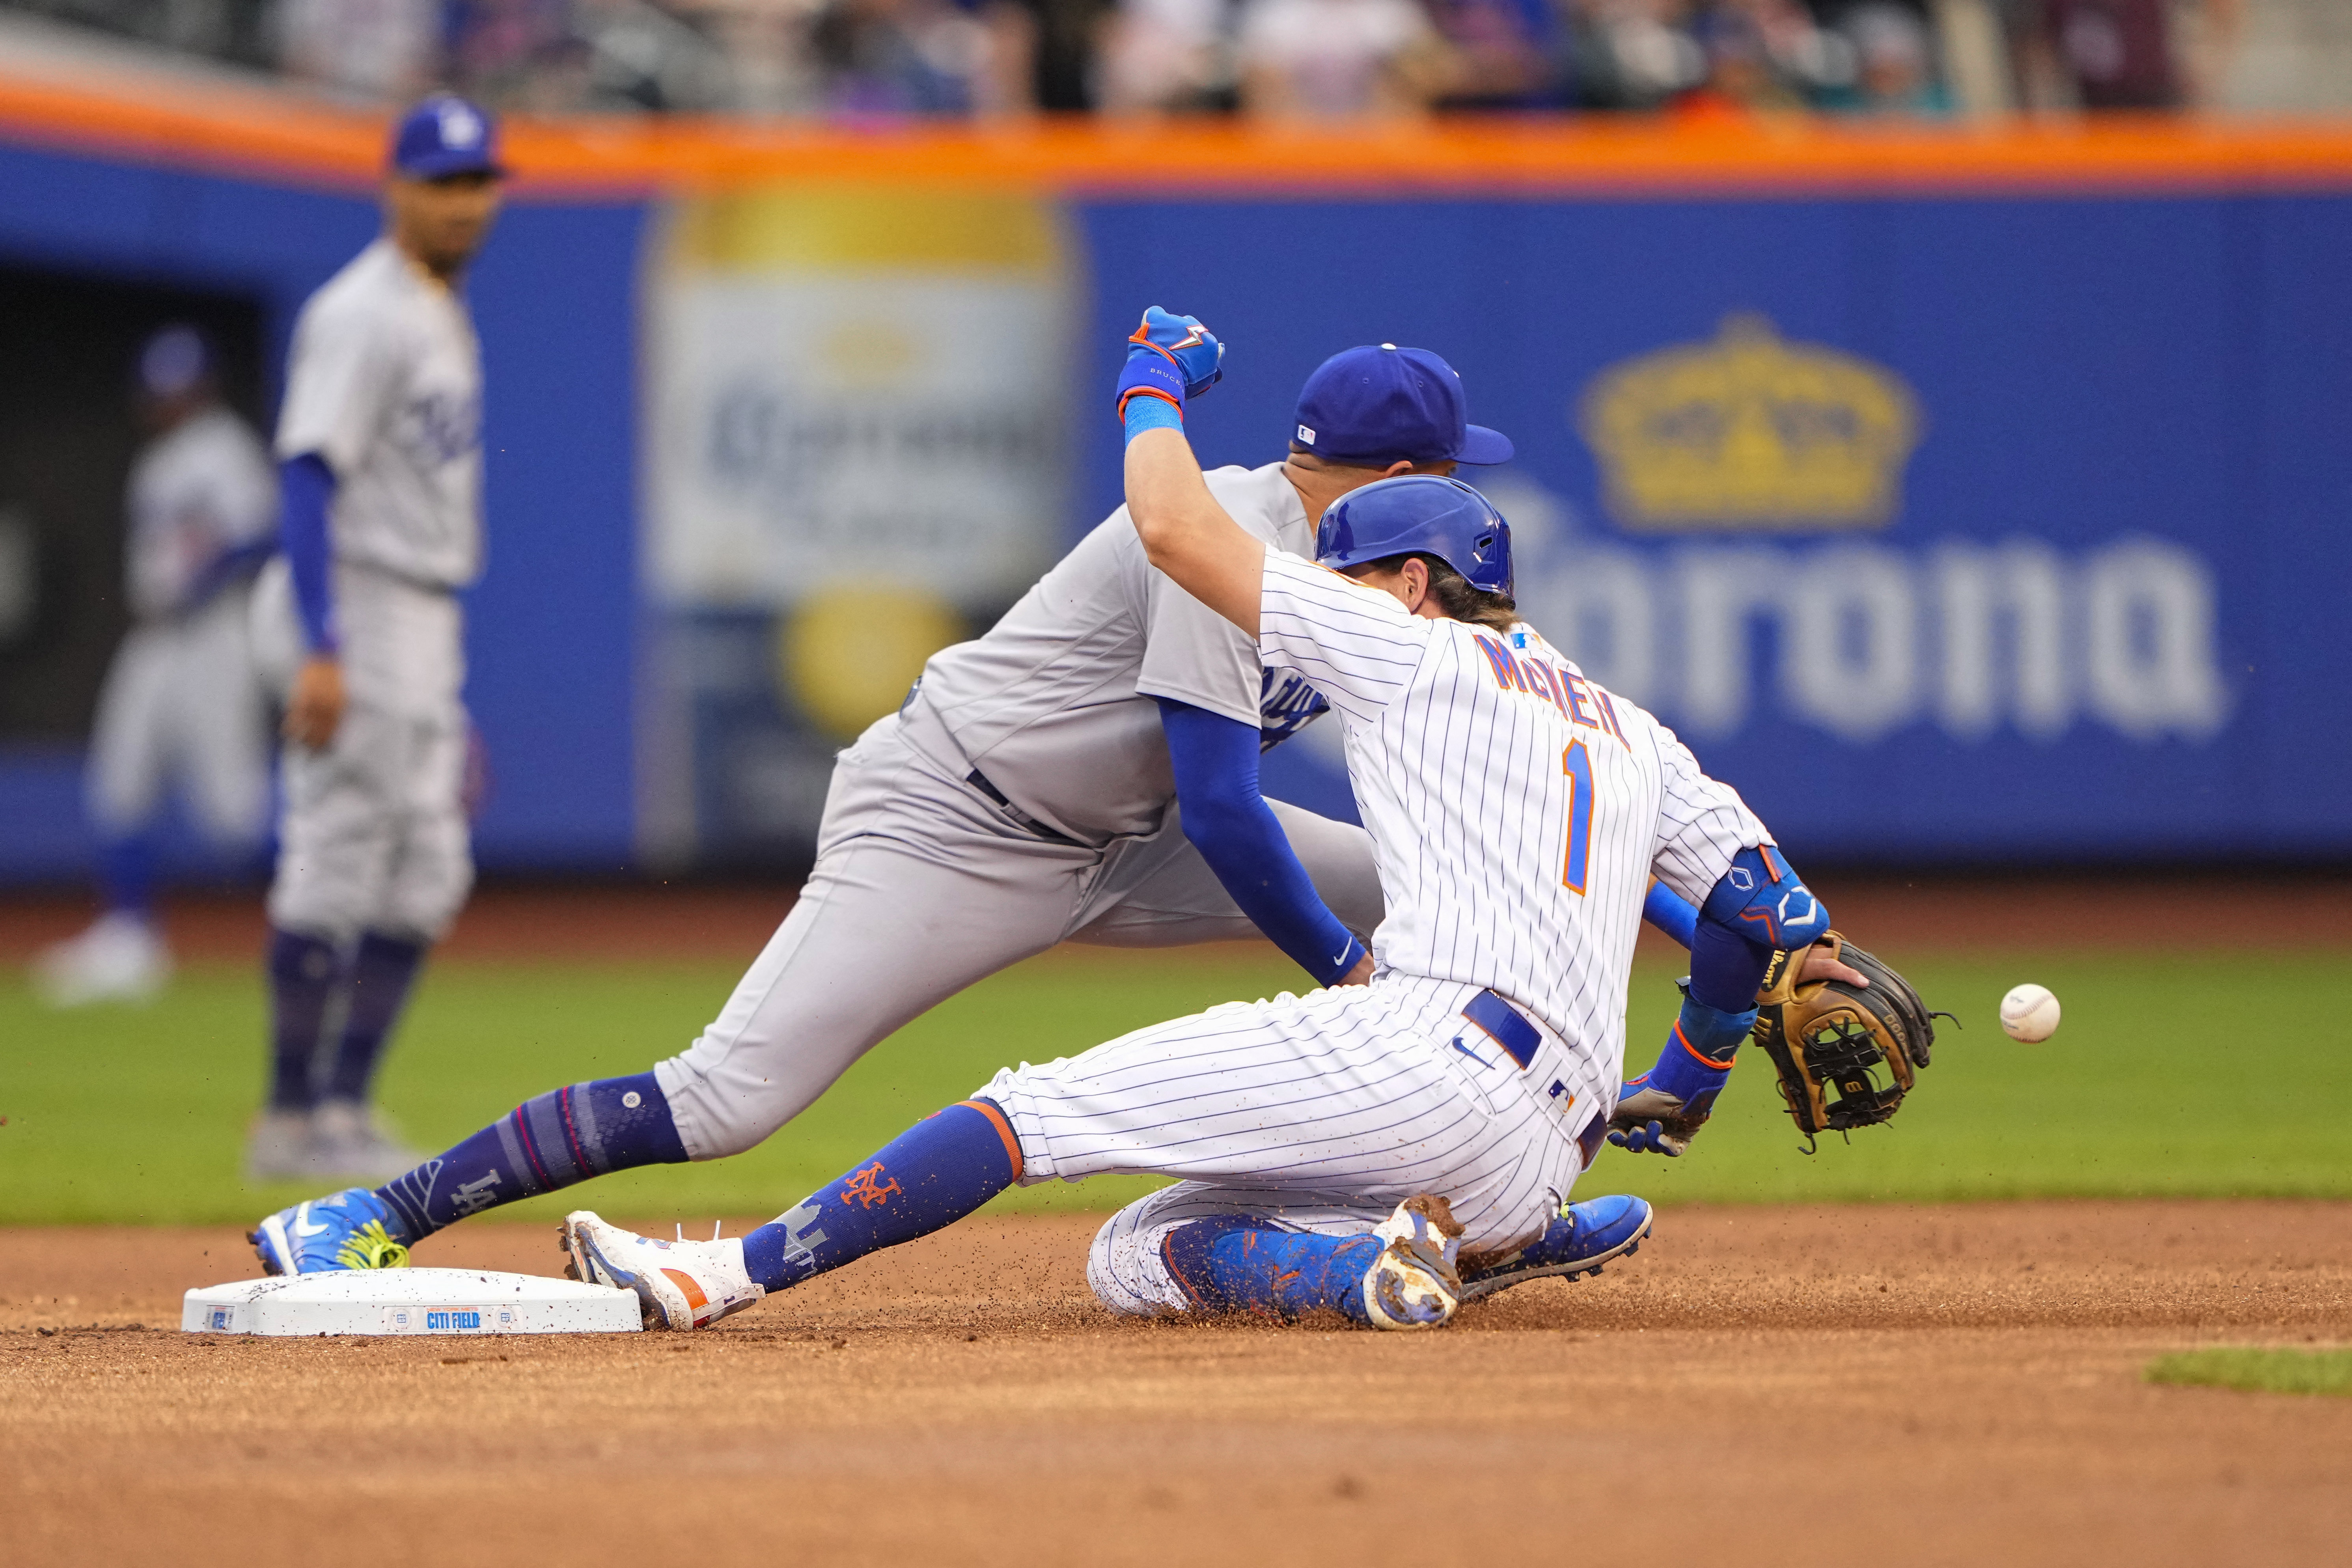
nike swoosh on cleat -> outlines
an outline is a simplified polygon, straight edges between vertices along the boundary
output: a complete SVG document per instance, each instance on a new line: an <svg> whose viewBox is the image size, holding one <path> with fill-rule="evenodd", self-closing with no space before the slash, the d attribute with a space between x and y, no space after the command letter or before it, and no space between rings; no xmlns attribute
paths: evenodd
<svg viewBox="0 0 2352 1568"><path fill-rule="evenodd" d="M306 1203L298 1209L292 1228L294 1236L304 1237L323 1234L331 1228L325 1222L308 1223L310 1205Z"/></svg>

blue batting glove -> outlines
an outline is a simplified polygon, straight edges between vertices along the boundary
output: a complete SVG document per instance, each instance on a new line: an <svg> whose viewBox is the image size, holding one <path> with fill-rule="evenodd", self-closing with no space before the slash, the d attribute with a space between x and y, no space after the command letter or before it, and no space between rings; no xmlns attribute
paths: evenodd
<svg viewBox="0 0 2352 1568"><path fill-rule="evenodd" d="M1713 1104L1730 1076L1728 1066L1718 1066L1692 1049L1677 1029L1670 1037L1658 1063L1646 1072L1626 1082L1611 1121L1610 1142L1629 1151L1680 1157L1710 1115Z"/></svg>
<svg viewBox="0 0 2352 1568"><path fill-rule="evenodd" d="M1164 400L1181 411L1187 399L1202 395L1222 377L1223 343L1193 316L1175 316L1156 306L1148 309L1138 330L1129 337L1127 359L1116 390L1117 407L1123 420L1129 398L1140 395Z"/></svg>
<svg viewBox="0 0 2352 1568"><path fill-rule="evenodd" d="M1666 1133L1662 1122L1653 1120L1641 1126L1609 1132L1608 1141L1613 1145L1635 1152L1654 1152L1669 1158L1678 1157L1687 1147L1687 1141L1672 1139Z"/></svg>

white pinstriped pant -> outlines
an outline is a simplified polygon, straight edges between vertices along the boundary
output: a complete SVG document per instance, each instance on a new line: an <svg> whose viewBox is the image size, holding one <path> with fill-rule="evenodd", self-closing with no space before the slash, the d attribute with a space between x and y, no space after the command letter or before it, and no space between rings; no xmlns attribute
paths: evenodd
<svg viewBox="0 0 2352 1568"><path fill-rule="evenodd" d="M1559 1209L1585 1163L1574 1134L1612 1108L1622 1068L1622 1042L1604 1062L1541 1029L1542 1045L1526 1070L1460 1012L1478 986L1386 973L1370 985L1237 1004L1137 1031L1068 1059L1003 1071L981 1092L1003 1109L1022 1146L1024 1183L1119 1173L1183 1178L1122 1210L1103 1226L1089 1254L1089 1283L1113 1310L1141 1315L1189 1307L1162 1258L1161 1241L1174 1226L1213 1215L1252 1215L1290 1230L1360 1235L1414 1194L1444 1194L1465 1226L1465 1252L1503 1251L1534 1239Z"/></svg>

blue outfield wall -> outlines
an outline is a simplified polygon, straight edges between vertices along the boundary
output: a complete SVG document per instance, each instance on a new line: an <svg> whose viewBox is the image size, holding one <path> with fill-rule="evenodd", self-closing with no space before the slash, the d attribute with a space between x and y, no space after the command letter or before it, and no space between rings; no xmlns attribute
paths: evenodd
<svg viewBox="0 0 2352 1568"><path fill-rule="evenodd" d="M1382 340L1438 349L1464 373L1475 417L1513 436L1521 458L1485 479L1523 527L1522 596L1536 621L1604 681L1654 707L1802 853L1859 859L2344 856L2352 852L2352 198L2264 195L2177 198L1299 201L1089 198L1071 204L1087 258L1070 306L1086 326L1085 384L1108 385L1134 313L1150 302L1199 312L1231 342L1228 379L1193 415L1194 441L1210 462L1265 462L1284 450L1300 379L1337 347ZM639 426L637 293L650 203L525 201L511 207L470 286L486 354L489 574L468 598L471 700L495 781L478 836L486 868L613 868L633 859ZM302 299L373 235L376 215L362 197L0 147L0 259L234 289L264 300L276 360ZM81 841L55 748L0 752L0 879L65 874ZM1118 443L1109 417L1082 397L1070 537L1117 503ZM1268 762L1275 792L1344 812L1345 783L1327 738L1288 745ZM1633 444L1605 463L1591 432L1612 418ZM1883 481L1885 506L1821 498ZM1898 456L1871 443L1899 420Z"/></svg>

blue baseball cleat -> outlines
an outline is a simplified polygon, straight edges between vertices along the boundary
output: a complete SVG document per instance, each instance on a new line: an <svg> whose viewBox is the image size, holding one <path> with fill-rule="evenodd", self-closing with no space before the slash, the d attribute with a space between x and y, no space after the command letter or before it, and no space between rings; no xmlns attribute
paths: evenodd
<svg viewBox="0 0 2352 1568"><path fill-rule="evenodd" d="M267 1274L281 1275L408 1267L409 1247L393 1237L387 1224L396 1218L389 1205L369 1189L355 1187L283 1210L266 1218L249 1237Z"/></svg>
<svg viewBox="0 0 2352 1568"><path fill-rule="evenodd" d="M1530 1279L1549 1277L1573 1278L1601 1272L1607 1262L1633 1254L1652 1232L1654 1213L1649 1202L1635 1196L1610 1195L1567 1206L1538 1241L1499 1262L1465 1273L1460 1297L1465 1303Z"/></svg>

